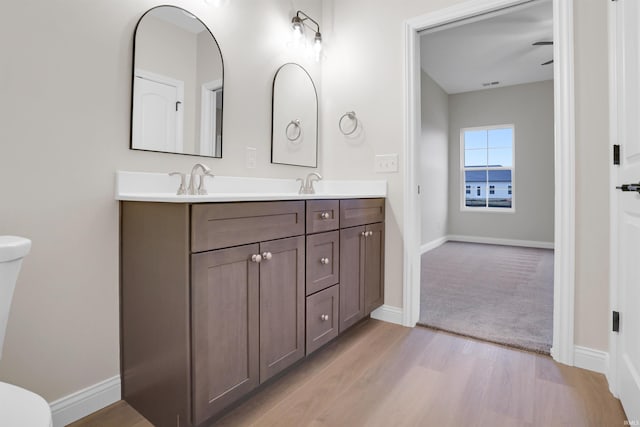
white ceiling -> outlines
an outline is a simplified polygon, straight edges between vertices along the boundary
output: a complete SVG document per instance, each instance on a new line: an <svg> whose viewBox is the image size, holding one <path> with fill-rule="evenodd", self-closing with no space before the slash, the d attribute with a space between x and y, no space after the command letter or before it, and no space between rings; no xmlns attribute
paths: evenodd
<svg viewBox="0 0 640 427"><path fill-rule="evenodd" d="M540 0L503 11L496 12L485 18L475 18L465 21L449 24L441 28L424 31L420 36L422 69L449 94L459 93L553 79L553 64L542 66L541 64L553 58L553 46L531 46L536 41L551 41L553 33L552 2L548 0ZM488 87L483 87L483 83L497 81L501 83Z"/></svg>
<svg viewBox="0 0 640 427"><path fill-rule="evenodd" d="M167 22L175 25L191 33L197 34L205 29L204 25L194 16L188 12L178 8L169 6L161 6L163 7L158 7L152 10L149 14Z"/></svg>

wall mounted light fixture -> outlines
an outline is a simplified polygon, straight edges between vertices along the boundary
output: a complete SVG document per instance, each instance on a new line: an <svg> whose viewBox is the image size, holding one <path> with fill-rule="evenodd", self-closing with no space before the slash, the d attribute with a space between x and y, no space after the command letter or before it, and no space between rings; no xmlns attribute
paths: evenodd
<svg viewBox="0 0 640 427"><path fill-rule="evenodd" d="M313 46L313 49L316 56L316 60L320 60L320 55L322 48L322 36L318 22L303 12L298 10L292 19L291 23L294 41L298 41L304 36L304 28L305 26L315 31ZM307 20L315 24L315 28L307 23Z"/></svg>

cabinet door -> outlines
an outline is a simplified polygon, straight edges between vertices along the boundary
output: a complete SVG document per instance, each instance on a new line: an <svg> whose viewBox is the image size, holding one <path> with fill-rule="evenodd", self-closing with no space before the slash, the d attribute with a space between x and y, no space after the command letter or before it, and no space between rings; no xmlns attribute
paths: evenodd
<svg viewBox="0 0 640 427"><path fill-rule="evenodd" d="M305 353L305 319L304 315L305 297L305 242L304 235L292 238L264 242L259 245L263 260L260 264L260 383L265 381L303 357Z"/></svg>
<svg viewBox="0 0 640 427"><path fill-rule="evenodd" d="M340 307L340 315L339 324L340 333L364 317L365 313L364 300L364 266L365 236L364 238L365 226L340 229L340 295L339 299Z"/></svg>
<svg viewBox="0 0 640 427"><path fill-rule="evenodd" d="M259 244L257 244L201 253L192 255L192 349L193 369L192 373L193 395L193 424L199 424L226 407L258 385L259 381L258 348L259 327L258 308L259 290L258 286L259 272L258 264L251 261L252 255L258 254Z"/></svg>
<svg viewBox="0 0 640 427"><path fill-rule="evenodd" d="M381 306L384 301L384 223L377 223L366 226L367 235L365 239L365 258L364 283L365 315L369 314L375 309Z"/></svg>

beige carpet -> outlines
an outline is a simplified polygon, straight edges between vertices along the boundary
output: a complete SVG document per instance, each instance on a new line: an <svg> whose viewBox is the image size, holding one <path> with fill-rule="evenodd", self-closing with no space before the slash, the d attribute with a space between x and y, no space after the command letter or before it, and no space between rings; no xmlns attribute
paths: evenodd
<svg viewBox="0 0 640 427"><path fill-rule="evenodd" d="M457 242L448 242L437 248L422 255L421 272L421 310L419 324L532 351L549 354L552 343L553 289L553 250Z"/></svg>

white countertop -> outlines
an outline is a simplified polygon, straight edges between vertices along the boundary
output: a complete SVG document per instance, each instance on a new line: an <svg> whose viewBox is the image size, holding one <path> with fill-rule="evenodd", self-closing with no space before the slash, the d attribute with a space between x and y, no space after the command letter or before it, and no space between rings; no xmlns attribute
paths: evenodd
<svg viewBox="0 0 640 427"><path fill-rule="evenodd" d="M387 184L385 180L322 180L314 183L316 194L297 194L300 184L294 179L278 179L222 176L206 177L206 188L209 194L205 195L175 195L180 182L180 176L170 176L166 173L155 173L116 171L116 181L115 196L116 200L179 203L190 203L252 201L317 199L372 198L387 197Z"/></svg>

